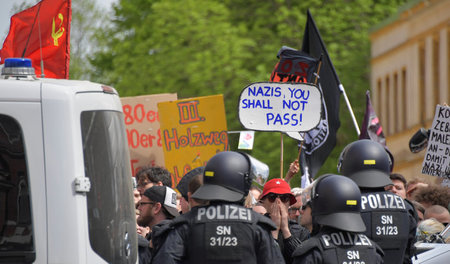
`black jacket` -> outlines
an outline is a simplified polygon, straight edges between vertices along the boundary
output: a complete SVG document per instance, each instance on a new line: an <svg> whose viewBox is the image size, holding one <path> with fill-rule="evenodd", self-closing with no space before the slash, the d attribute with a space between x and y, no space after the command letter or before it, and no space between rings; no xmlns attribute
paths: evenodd
<svg viewBox="0 0 450 264"><path fill-rule="evenodd" d="M385 255L384 262L388 264L390 263L394 264L403 263L407 264L412 263L411 257L414 255L415 249L414 244L416 240L415 235L416 235L417 217L414 208L410 203L399 196L383 189L382 187L377 189L361 189L361 216L366 226L366 230L365 234L382 248Z"/></svg>
<svg viewBox="0 0 450 264"><path fill-rule="evenodd" d="M153 256L153 263L163 264L168 263L249 263L261 263L265 264L284 263L279 247L270 232L276 228L272 221L248 208L235 204L225 203L199 207L195 207L189 212L174 219L166 230L166 237Z"/></svg>
<svg viewBox="0 0 450 264"><path fill-rule="evenodd" d="M151 262L151 253L149 245L150 245L150 241L146 238L140 235L137 235L138 239L138 253L139 263L142 264L147 264Z"/></svg>
<svg viewBox="0 0 450 264"><path fill-rule="evenodd" d="M288 264L292 263L292 255L296 248L304 241L310 237L310 233L307 228L300 225L296 221L289 219L288 223L290 232L292 236L284 240L281 230L279 234L277 241L279 245L285 261ZM267 213L264 215L270 218L270 214Z"/></svg>
<svg viewBox="0 0 450 264"><path fill-rule="evenodd" d="M379 246L362 233L353 233L325 227L312 237L304 242L296 249L293 255L293 264L322 264L355 263L378 264L383 264L383 252Z"/></svg>

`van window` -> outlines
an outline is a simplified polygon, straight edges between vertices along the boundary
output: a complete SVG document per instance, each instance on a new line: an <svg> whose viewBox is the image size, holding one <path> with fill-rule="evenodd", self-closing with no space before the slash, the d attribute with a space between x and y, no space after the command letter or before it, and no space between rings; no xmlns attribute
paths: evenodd
<svg viewBox="0 0 450 264"><path fill-rule="evenodd" d="M86 111L81 113L81 123L85 170L86 177L90 178L91 188L87 195L89 237L91 246L96 253L109 263L135 263L137 258L137 236L134 204L132 194L132 181L128 147L126 139L125 128L122 113L113 111Z"/></svg>
<svg viewBox="0 0 450 264"><path fill-rule="evenodd" d="M35 259L35 247L33 235L33 229L31 213L29 183L25 149L23 139L22 130L18 122L10 116L0 114L0 263L32 263Z"/></svg>

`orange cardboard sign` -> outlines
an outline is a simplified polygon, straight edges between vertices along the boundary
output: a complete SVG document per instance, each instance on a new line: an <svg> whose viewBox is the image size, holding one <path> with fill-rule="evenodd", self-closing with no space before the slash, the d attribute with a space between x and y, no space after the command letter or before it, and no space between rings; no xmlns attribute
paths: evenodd
<svg viewBox="0 0 450 264"><path fill-rule="evenodd" d="M173 174L173 187L177 184L184 174L197 167L204 166L209 159L218 152L228 150L228 137L224 103L222 95L209 96L192 98L169 102L158 103L158 110L160 114L161 136L163 140L163 148L165 160L165 167Z"/></svg>
<svg viewBox="0 0 450 264"><path fill-rule="evenodd" d="M136 175L136 171L141 167L148 165L155 166L164 166L164 153L162 147L162 140L160 130L160 120L158 110L157 103L167 101L173 101L177 100L177 94L157 94L155 95L150 95L131 97L125 97L121 98L123 109L127 136L130 153L130 159L133 176Z"/></svg>

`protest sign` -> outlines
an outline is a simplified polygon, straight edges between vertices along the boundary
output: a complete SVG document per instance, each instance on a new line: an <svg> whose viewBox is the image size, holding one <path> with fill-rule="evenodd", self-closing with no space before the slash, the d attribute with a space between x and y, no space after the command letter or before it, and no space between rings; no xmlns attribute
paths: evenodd
<svg viewBox="0 0 450 264"><path fill-rule="evenodd" d="M140 167L148 165L155 166L153 165L164 166L164 158L160 128L159 115L157 105L158 102L171 101L177 100L177 94L158 94L154 95L150 95L131 97L125 97L121 98L123 109L130 156L132 172L133 177Z"/></svg>
<svg viewBox="0 0 450 264"><path fill-rule="evenodd" d="M249 130L265 131L298 132L303 132L311 130L318 125L321 119L322 101L322 97L320 91L315 85L306 83L284 83L263 82L259 83L254 83L248 86L241 92L239 106L239 118L242 125Z"/></svg>
<svg viewBox="0 0 450 264"><path fill-rule="evenodd" d="M204 166L209 159L218 152L228 150L228 137L224 103L222 95L209 96L192 98L169 102L158 103L158 110L160 114L161 134L163 141L163 148L165 160L165 167L173 174L173 187L177 184L184 174L197 167Z"/></svg>
<svg viewBox="0 0 450 264"><path fill-rule="evenodd" d="M450 179L450 107L447 106L437 105L434 119L430 131L428 145L422 167L422 173L425 174L442 177L446 179Z"/></svg>
<svg viewBox="0 0 450 264"><path fill-rule="evenodd" d="M249 150L253 149L254 137L254 131L241 131L240 134L239 140L238 149L244 149Z"/></svg>

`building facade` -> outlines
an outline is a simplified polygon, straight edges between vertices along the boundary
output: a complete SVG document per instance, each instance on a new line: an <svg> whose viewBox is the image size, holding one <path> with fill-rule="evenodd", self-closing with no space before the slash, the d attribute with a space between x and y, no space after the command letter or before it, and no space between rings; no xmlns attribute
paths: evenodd
<svg viewBox="0 0 450 264"><path fill-rule="evenodd" d="M396 16L390 18L373 30L370 35L371 45L371 95L374 108L381 122L388 146L395 158L394 171L402 174L409 180L417 177L426 179L430 182L437 182L437 177L421 174L422 164L426 151L425 149L419 153L411 153L409 149L409 140L421 127L429 129L433 121L436 105L450 104L450 0L435 0L421 1L415 0L400 8Z"/></svg>

